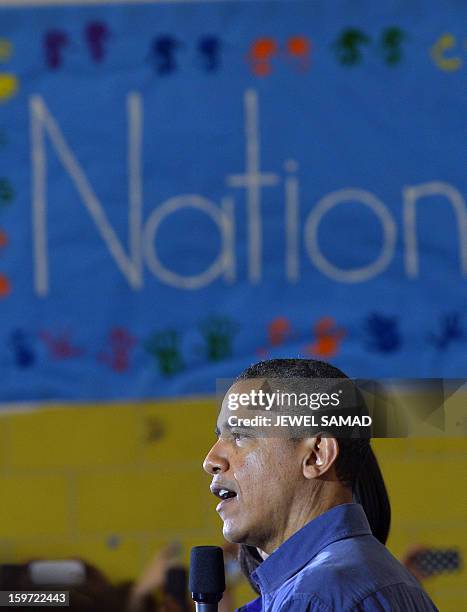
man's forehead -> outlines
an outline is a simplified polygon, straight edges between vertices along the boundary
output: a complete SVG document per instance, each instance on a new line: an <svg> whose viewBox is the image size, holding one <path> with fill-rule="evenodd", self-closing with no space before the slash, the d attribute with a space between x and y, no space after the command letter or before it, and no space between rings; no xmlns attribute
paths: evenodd
<svg viewBox="0 0 467 612"><path fill-rule="evenodd" d="M269 387L264 379L245 379L234 382L225 395L223 399L222 405L227 403L230 395L249 394L253 391L258 391L263 388L264 390L265 384Z"/></svg>
<svg viewBox="0 0 467 612"><path fill-rule="evenodd" d="M264 387L264 379L247 379L238 381L231 385L223 398L221 407L218 414L217 423L217 430L222 431L231 427L227 427L228 416L234 415L253 416L252 411L252 407L246 399L246 396L251 397L251 391L255 392ZM244 401L238 403L235 411L232 411L229 401L235 400L243 394Z"/></svg>

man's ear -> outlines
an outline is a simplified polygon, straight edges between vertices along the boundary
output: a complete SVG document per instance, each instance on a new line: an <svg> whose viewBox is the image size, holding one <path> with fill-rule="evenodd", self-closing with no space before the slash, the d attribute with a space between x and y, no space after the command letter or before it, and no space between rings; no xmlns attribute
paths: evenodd
<svg viewBox="0 0 467 612"><path fill-rule="evenodd" d="M303 476L308 479L320 477L330 470L338 457L339 449L338 443L336 439L331 437L318 436L314 438L308 438L304 440L305 452L302 463Z"/></svg>

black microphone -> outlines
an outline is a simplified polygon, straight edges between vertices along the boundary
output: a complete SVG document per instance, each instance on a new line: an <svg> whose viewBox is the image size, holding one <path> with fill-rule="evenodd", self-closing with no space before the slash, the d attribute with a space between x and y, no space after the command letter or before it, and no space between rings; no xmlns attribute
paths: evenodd
<svg viewBox="0 0 467 612"><path fill-rule="evenodd" d="M225 576L223 554L222 548L215 546L199 546L191 548L189 587L192 594L192 598L195 602L196 612L218 612L218 604L222 597L225 590Z"/></svg>

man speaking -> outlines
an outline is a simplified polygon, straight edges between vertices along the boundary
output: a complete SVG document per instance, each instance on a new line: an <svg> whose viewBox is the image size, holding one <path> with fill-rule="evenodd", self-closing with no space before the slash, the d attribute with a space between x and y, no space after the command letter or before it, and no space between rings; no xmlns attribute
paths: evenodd
<svg viewBox="0 0 467 612"><path fill-rule="evenodd" d="M217 440L204 461L204 470L212 475L211 492L221 500L216 509L223 521L223 534L228 541L241 544L244 552L251 555L252 567L256 567L249 578L262 597L241 609L267 612L384 611L417 612L432 611L436 608L415 578L391 555L384 545L389 531L390 507L385 485L367 436L356 438L329 436L313 429L308 434L286 435L273 429L278 419L269 410L240 401L233 406L231 399L264 398L269 402L272 389L278 397L281 388L290 391L295 380L309 380L311 386L325 380L339 380L351 384L348 378L338 369L320 361L293 359L276 359L252 365L238 377L224 398L217 422ZM333 393L321 393L319 398L324 406L332 402Z"/></svg>

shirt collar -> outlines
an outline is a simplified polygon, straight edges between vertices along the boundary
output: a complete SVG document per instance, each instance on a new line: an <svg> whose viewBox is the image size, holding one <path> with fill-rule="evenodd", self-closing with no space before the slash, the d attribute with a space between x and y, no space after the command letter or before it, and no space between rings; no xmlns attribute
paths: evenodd
<svg viewBox="0 0 467 612"><path fill-rule="evenodd" d="M262 592L269 592L275 590L289 578L295 574L323 549L333 542L351 537L362 535L370 535L371 531L368 521L363 509L359 504L351 503L336 506L312 520L287 540L258 566L251 576L261 589Z"/></svg>

